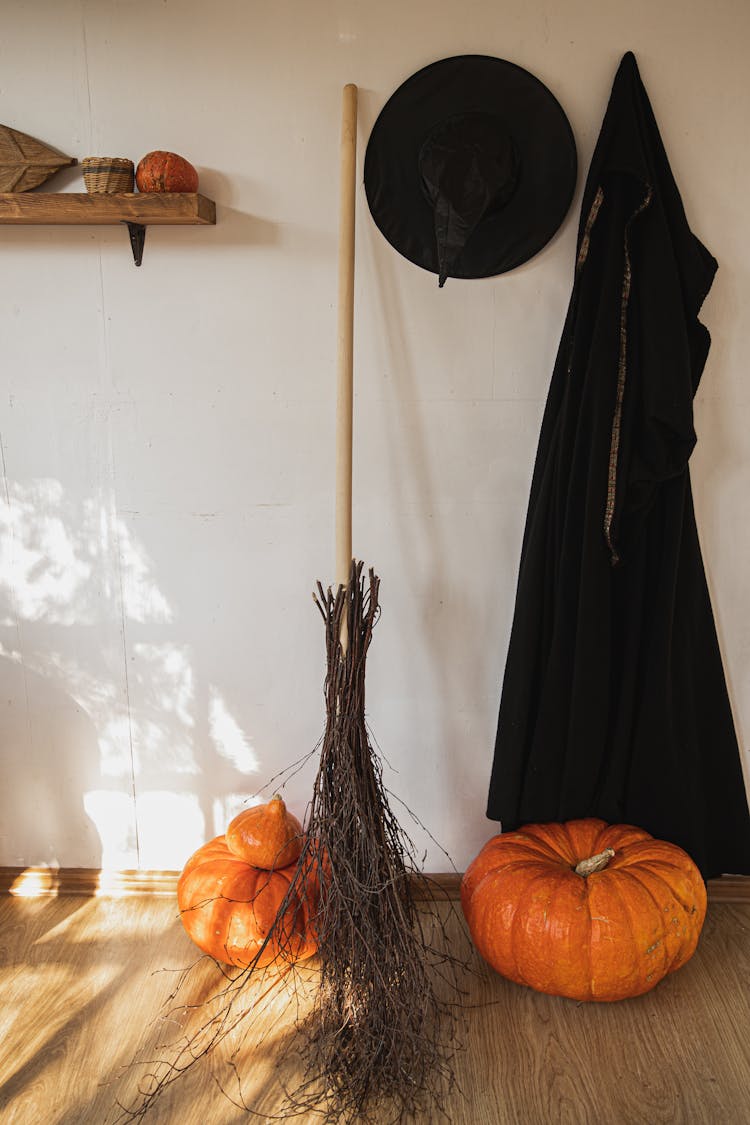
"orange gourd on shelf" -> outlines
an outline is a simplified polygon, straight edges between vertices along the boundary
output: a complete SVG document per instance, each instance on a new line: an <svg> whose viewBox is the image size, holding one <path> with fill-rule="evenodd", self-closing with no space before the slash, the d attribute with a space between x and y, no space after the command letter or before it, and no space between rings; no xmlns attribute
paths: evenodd
<svg viewBox="0 0 750 1125"><path fill-rule="evenodd" d="M473 942L484 959L504 977L539 991L579 1000L614 1001L643 994L688 961L695 950L706 913L706 889L698 868L682 849L629 825L611 825L590 817L561 824L536 824L492 837L468 867L461 886L462 905Z"/></svg>
<svg viewBox="0 0 750 1125"><path fill-rule="evenodd" d="M176 153L160 150L156 150L146 154L138 163L135 173L135 181L139 192L146 193L193 193L198 191L198 172L191 163Z"/></svg>

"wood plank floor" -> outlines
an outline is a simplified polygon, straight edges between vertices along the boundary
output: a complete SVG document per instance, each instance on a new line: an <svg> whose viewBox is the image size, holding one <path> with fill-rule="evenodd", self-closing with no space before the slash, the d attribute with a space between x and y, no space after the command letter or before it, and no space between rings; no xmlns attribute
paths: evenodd
<svg viewBox="0 0 750 1125"><path fill-rule="evenodd" d="M466 1048L458 1057L457 1076L462 1092L448 1098L448 1120L456 1125L746 1125L750 1120L750 905L712 903L699 948L692 961L646 996L612 1005L586 1005L540 995L508 983L478 964L466 980ZM182 969L194 960L171 900L147 896L122 899L71 897L30 899L0 897L0 1120L5 1125L107 1125L116 1119L116 1098L130 1101L145 1070L127 1067L138 1051L154 1054L172 1026L158 1019ZM280 996L237 1062L246 1079L245 1098L260 1111L253 1119L222 1096L215 1083L229 1073L221 1059L195 1068L170 1089L147 1120L166 1125L233 1125L242 1121L269 1122L279 1104L276 1062L281 1045L293 1032L288 997ZM191 970L182 993L193 1002L210 994L220 979L211 963L203 961ZM419 1120L430 1124L440 1118L430 1110ZM462 940L458 919L452 922L456 944Z"/></svg>

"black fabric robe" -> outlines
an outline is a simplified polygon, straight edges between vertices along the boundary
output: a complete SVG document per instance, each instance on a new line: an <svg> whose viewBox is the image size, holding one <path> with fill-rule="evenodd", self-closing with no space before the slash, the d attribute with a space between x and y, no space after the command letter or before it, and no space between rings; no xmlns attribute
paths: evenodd
<svg viewBox="0 0 750 1125"><path fill-rule="evenodd" d="M522 550L515 613L503 685L487 815L508 830L523 824L597 815L610 822L631 823L687 849L706 878L723 872L750 873L750 822L741 764L702 561L692 502L688 460L695 443L692 404L709 350L709 335L697 317L716 270L716 261L690 230L634 56L628 52L620 64L584 191L574 286L542 424Z"/></svg>

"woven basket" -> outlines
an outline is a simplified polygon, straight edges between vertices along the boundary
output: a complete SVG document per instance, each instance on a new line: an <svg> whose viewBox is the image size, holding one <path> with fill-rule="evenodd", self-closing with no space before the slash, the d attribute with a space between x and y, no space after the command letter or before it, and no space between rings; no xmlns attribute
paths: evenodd
<svg viewBox="0 0 750 1125"><path fill-rule="evenodd" d="M134 192L134 165L132 160L121 158L99 157L86 157L82 161L83 176L87 192L91 194L100 193Z"/></svg>

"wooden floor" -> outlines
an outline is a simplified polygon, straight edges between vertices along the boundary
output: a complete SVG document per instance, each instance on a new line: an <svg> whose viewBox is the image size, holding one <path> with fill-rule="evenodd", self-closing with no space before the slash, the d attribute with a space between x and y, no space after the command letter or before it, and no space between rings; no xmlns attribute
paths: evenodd
<svg viewBox="0 0 750 1125"><path fill-rule="evenodd" d="M586 1005L540 995L508 983L480 966L466 980L467 1041L457 1067L462 1094L450 1097L447 1118L456 1125L746 1125L750 1120L750 904L712 903L699 949L692 961L645 997L612 1005ZM157 1044L169 1038L170 1024L159 1020L162 1004L174 989L180 970L193 961L193 948L184 934L172 900L150 896L117 899L72 897L29 899L0 897L0 1121L5 1125L104 1125L116 1119L116 1099L131 1100L144 1070L127 1066L138 1052L157 1053ZM222 1096L211 1074L221 1076L221 1059L185 1075L171 1088L147 1120L170 1125L230 1125L242 1121L270 1121L279 1096L275 1057L279 1046L290 1033L291 1016L278 1013L272 1015L255 1050L238 1057L247 1099L261 1111L252 1119ZM183 991L185 1001L204 998L220 979L211 963L201 962L189 975ZM419 1120L430 1124L440 1117L427 1111Z"/></svg>

